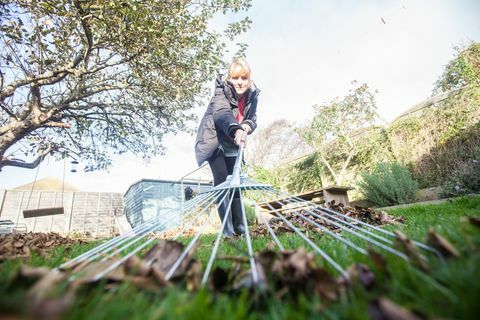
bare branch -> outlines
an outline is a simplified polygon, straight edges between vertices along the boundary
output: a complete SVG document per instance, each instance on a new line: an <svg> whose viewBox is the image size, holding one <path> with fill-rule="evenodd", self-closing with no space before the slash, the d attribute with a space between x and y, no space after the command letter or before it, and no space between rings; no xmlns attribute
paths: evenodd
<svg viewBox="0 0 480 320"><path fill-rule="evenodd" d="M18 118L9 108L6 104L1 101L0 100L0 105L1 107L9 116L14 118L18 120Z"/></svg>
<svg viewBox="0 0 480 320"><path fill-rule="evenodd" d="M67 123L59 122L49 121L42 126L45 127L54 127L67 128L71 128L71 125Z"/></svg>
<svg viewBox="0 0 480 320"><path fill-rule="evenodd" d="M36 168L44 159L48 154L54 151L54 147L53 146L49 146L48 148L33 161L29 163L27 163L19 159L11 159L7 157L2 159L0 162L0 171L1 171L3 167L10 166L32 169Z"/></svg>

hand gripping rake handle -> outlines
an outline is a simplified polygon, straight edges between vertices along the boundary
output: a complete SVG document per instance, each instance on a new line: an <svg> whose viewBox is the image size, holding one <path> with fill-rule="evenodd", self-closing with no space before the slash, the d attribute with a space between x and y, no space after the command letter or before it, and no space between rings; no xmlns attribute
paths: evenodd
<svg viewBox="0 0 480 320"><path fill-rule="evenodd" d="M241 143L238 151L236 161L234 165L233 172L232 171L231 185L240 185L240 176L242 160L243 155L244 143Z"/></svg>

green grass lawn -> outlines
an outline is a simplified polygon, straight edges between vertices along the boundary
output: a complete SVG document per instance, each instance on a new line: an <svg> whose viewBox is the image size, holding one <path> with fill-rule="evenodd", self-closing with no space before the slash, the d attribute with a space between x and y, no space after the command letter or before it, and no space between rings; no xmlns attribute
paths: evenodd
<svg viewBox="0 0 480 320"><path fill-rule="evenodd" d="M383 296L427 318L474 319L480 310L480 230L460 220L465 216L480 216L480 197L466 197L436 205L417 206L389 210L389 214L405 216L405 224L396 227L388 226L389 230L398 229L415 240L423 240L429 228L433 228L451 242L461 252L461 258L443 261L428 254L431 270L426 274L406 262L386 253L390 277L375 271L369 259L327 236L313 235L314 242L345 268L357 261L371 266L375 273L377 285L369 292L358 285L344 292L337 302L327 302L312 294L291 299L287 296L281 299L248 292L229 294L212 293L207 290L189 292L180 286L156 292L138 289L126 283L112 291L106 291L100 284L97 288L80 290L74 304L65 315L65 319L156 319L160 318L193 319L207 318L212 319L299 319L324 317L335 319L369 319L369 303L377 297ZM25 292L31 284L11 282L21 263L18 259L0 263L0 313L22 314L25 309ZM27 263L31 265L54 267L97 245L98 241L69 249L59 247L46 257L33 255ZM241 255L246 253L246 242L242 238L233 245L222 240L218 255ZM195 256L206 265L216 235L208 235L203 237ZM286 250L303 246L308 250L308 246L298 235L284 234L279 237ZM253 238L254 250L262 250L272 241L270 237ZM318 263L337 275L322 259L318 258ZM216 261L217 266L228 267L229 261ZM348 237L360 245L363 240ZM184 243L190 239L180 239Z"/></svg>

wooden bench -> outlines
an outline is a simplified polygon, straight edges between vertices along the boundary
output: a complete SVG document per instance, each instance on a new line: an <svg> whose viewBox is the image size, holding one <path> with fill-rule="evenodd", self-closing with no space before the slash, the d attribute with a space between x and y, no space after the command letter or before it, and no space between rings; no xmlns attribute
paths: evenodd
<svg viewBox="0 0 480 320"><path fill-rule="evenodd" d="M271 211L273 207L276 210L280 209L281 210L283 206L279 202L287 204L295 201L294 197L295 198L299 198L306 201L312 202L316 204L320 204L332 201L333 200L337 203L342 203L348 206L349 202L347 191L354 189L350 187L338 186L331 186L319 189L301 193L293 195L290 197L281 198L272 200L267 202L263 202L259 204L259 207L266 211Z"/></svg>

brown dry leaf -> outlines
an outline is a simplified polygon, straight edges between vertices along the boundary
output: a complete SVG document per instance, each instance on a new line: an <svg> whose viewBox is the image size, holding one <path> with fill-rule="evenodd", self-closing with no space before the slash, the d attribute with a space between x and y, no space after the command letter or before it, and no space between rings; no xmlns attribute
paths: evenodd
<svg viewBox="0 0 480 320"><path fill-rule="evenodd" d="M263 251L262 251L256 255L255 260L256 262L261 264L263 268L269 272L270 272L274 263L274 262L278 257L278 253L274 251L270 250L265 250Z"/></svg>
<svg viewBox="0 0 480 320"><path fill-rule="evenodd" d="M124 268L126 273L130 275L147 276L150 272L150 267L146 261L142 260L137 256L133 255L126 260L124 264Z"/></svg>
<svg viewBox="0 0 480 320"><path fill-rule="evenodd" d="M126 281L142 289L150 290L152 291L156 291L160 290L163 285L160 284L156 281L150 277L138 276L132 276L134 277L129 277Z"/></svg>
<svg viewBox="0 0 480 320"><path fill-rule="evenodd" d="M368 290L372 289L374 287L375 283L375 277L373 272L369 269L367 265L358 263L349 267L347 271L349 276L350 281L354 283L358 283L363 287Z"/></svg>
<svg viewBox="0 0 480 320"><path fill-rule="evenodd" d="M453 257L459 257L460 255L459 253L453 245L447 240L443 237L436 233L433 228L430 228L427 237L426 242L431 246L436 249L440 251L444 257L448 258Z"/></svg>
<svg viewBox="0 0 480 320"><path fill-rule="evenodd" d="M79 277L72 282L72 287L76 287L80 285L97 281L96 276L102 273L108 268L114 264L118 260L111 259L109 260L101 261L97 261L91 262L79 271L78 270ZM117 282L125 279L126 275L123 267L119 266L101 277L105 279Z"/></svg>
<svg viewBox="0 0 480 320"><path fill-rule="evenodd" d="M369 310L371 317L375 320L419 320L420 318L412 312L405 308L401 306L396 304L390 300L385 297L381 297L369 304Z"/></svg>
<svg viewBox="0 0 480 320"><path fill-rule="evenodd" d="M44 299L35 303L30 305L30 311L35 319L49 319L47 320L61 319L74 301L75 295L73 290L70 290L58 298L54 299Z"/></svg>
<svg viewBox="0 0 480 320"><path fill-rule="evenodd" d="M48 247L47 248L55 244L55 240L52 240L48 241L44 243L44 247Z"/></svg>
<svg viewBox="0 0 480 320"><path fill-rule="evenodd" d="M374 250L370 245L367 250L375 267L377 268L379 272L389 275L389 273L387 267L387 262L385 257L379 253Z"/></svg>
<svg viewBox="0 0 480 320"><path fill-rule="evenodd" d="M413 263L417 266L424 271L429 271L429 269L426 258L420 254L417 248L413 242L406 235L396 229L394 232L396 236L396 242L399 247L411 258Z"/></svg>
<svg viewBox="0 0 480 320"><path fill-rule="evenodd" d="M185 277L186 279L186 284L187 290L193 291L199 289L201 285L202 271L202 266L201 262L193 259L188 268L188 270Z"/></svg>
<svg viewBox="0 0 480 320"><path fill-rule="evenodd" d="M468 217L468 221L473 225L479 228L480 228L480 217Z"/></svg>
<svg viewBox="0 0 480 320"><path fill-rule="evenodd" d="M164 286L169 286L170 284L165 278L165 273L161 270L159 268L157 265L158 264L153 264L151 268L151 270L153 277L157 282L159 285Z"/></svg>
<svg viewBox="0 0 480 320"><path fill-rule="evenodd" d="M25 265L22 265L19 270L18 273L17 278L36 279L41 278L45 276L51 271L49 268L45 267L33 267Z"/></svg>
<svg viewBox="0 0 480 320"><path fill-rule="evenodd" d="M225 289L229 283L229 278L228 271L222 268L216 267L213 271L210 277L210 288L215 291L221 291L225 290Z"/></svg>
<svg viewBox="0 0 480 320"><path fill-rule="evenodd" d="M24 241L19 240L14 242L13 243L13 247L15 248L19 248L23 247L25 243L24 242Z"/></svg>
<svg viewBox="0 0 480 320"><path fill-rule="evenodd" d="M275 250L276 246L277 248L277 243L274 243L276 242L272 240L272 241L269 242L266 247L268 251L269 250L271 251Z"/></svg>
<svg viewBox="0 0 480 320"><path fill-rule="evenodd" d="M384 211L380 211L380 224L385 225L390 225L388 224L397 225L401 223L399 221L395 219L395 217L389 215Z"/></svg>
<svg viewBox="0 0 480 320"><path fill-rule="evenodd" d="M296 281L307 276L310 270L310 266L314 263L314 255L310 252L307 253L303 247L293 251L287 250L281 252L281 256L276 259L275 260L271 268L272 272L279 275L283 275L283 276L287 282Z"/></svg>
<svg viewBox="0 0 480 320"><path fill-rule="evenodd" d="M175 241L169 240L161 240L153 247L146 253L144 259L146 263L153 265L164 273L167 273L174 264L178 259L183 252L184 246L180 243ZM185 267L188 263L188 259L186 257L182 262L175 274L182 272ZM194 252L192 250L190 253Z"/></svg>
<svg viewBox="0 0 480 320"><path fill-rule="evenodd" d="M42 301L52 293L59 283L66 279L66 274L55 270L48 273L41 278L35 283L33 287L31 287L27 293L27 297L30 302L35 303Z"/></svg>
<svg viewBox="0 0 480 320"><path fill-rule="evenodd" d="M311 279L315 281L315 289L318 294L322 297L328 300L334 301L338 299L339 293L339 284L325 269L321 268L316 268L312 270L312 274Z"/></svg>
<svg viewBox="0 0 480 320"><path fill-rule="evenodd" d="M303 247L301 247L288 257L288 263L290 267L294 270L293 274L294 278L299 278L307 276L310 270L309 269L310 262L314 260L314 255L310 252L307 253Z"/></svg>

